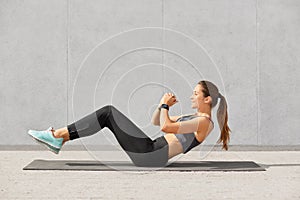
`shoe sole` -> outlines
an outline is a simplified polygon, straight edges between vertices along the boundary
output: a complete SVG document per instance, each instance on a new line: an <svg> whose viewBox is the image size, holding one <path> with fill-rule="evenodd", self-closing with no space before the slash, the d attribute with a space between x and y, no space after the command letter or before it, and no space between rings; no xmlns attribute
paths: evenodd
<svg viewBox="0 0 300 200"><path fill-rule="evenodd" d="M47 149L56 154L59 154L59 151L59 149L47 143L42 140L39 139L28 133L34 141L38 143L39 144L43 144L46 148L47 146ZM54 150L55 149L57 149L58 151ZM55 148L53 149L51 148Z"/></svg>

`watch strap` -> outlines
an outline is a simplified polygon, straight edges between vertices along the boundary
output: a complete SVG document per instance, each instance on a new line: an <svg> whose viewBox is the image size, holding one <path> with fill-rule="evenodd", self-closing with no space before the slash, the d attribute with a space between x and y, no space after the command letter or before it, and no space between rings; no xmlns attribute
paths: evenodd
<svg viewBox="0 0 300 200"><path fill-rule="evenodd" d="M161 109L162 108L169 110L169 106L166 104L162 104L159 108L160 111Z"/></svg>

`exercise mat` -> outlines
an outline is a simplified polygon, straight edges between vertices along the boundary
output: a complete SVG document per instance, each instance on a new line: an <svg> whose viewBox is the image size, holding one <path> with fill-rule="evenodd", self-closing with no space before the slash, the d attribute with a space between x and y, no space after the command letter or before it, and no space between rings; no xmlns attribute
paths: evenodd
<svg viewBox="0 0 300 200"><path fill-rule="evenodd" d="M89 171L146 171L152 170L165 171L266 171L264 168L252 161L177 161L170 163L165 167L139 167L135 166L132 162L124 161L105 161L79 160L39 160L41 159L33 161L23 168L23 170L72 170L76 171L80 170Z"/></svg>

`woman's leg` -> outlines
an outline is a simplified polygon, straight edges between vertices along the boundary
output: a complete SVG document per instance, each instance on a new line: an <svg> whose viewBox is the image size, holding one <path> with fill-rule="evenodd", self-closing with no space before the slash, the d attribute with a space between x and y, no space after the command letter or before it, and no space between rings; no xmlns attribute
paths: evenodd
<svg viewBox="0 0 300 200"><path fill-rule="evenodd" d="M135 124L116 108L110 105L103 107L79 120L67 126L67 128L61 129L61 133L65 132L66 134L61 134L65 139L66 141L70 139L71 140L92 135L96 133L105 127L109 128L112 131L123 150L125 150L128 155L136 166L165 166L168 160L168 144L164 137L160 137L152 141L140 128L138 128ZM56 135L58 135L59 129Z"/></svg>

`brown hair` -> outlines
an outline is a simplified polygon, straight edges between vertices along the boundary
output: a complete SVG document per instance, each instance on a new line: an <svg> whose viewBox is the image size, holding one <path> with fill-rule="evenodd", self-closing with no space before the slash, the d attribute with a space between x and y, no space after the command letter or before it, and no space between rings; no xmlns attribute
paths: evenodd
<svg viewBox="0 0 300 200"><path fill-rule="evenodd" d="M221 133L218 143L219 143L223 142L223 146L222 149L228 150L228 143L230 140L230 135L229 135L231 131L227 123L228 122L227 103L225 97L219 93L219 91L215 84L211 82L206 80L203 80L198 82L203 88L202 93L203 91L204 97L206 97L211 96L212 100L211 104L211 108L215 107L218 101L218 98L220 98L220 103L219 107L217 111L217 117Z"/></svg>

